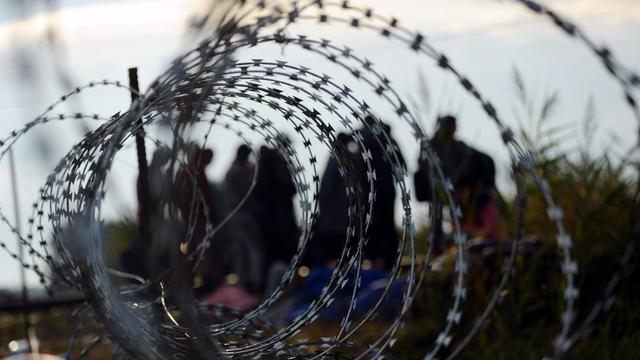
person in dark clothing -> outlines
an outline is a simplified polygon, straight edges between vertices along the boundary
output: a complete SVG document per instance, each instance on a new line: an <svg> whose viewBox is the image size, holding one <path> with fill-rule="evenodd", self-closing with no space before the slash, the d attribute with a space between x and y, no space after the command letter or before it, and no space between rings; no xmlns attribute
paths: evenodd
<svg viewBox="0 0 640 360"><path fill-rule="evenodd" d="M148 184L142 184L142 179L138 177L136 185L138 204L138 220L141 228L144 227L150 229L159 222L160 210L163 194L167 193L170 188L166 176L164 168L170 157L170 151L166 148L159 148L154 153L151 161L148 167ZM150 275L148 253L153 244L145 242L153 239L143 239L143 234L139 230L137 237L131 247L124 252L121 261L126 272L146 277ZM148 199L143 195L144 191L148 191ZM143 224L146 220L147 224Z"/></svg>
<svg viewBox="0 0 640 360"><path fill-rule="evenodd" d="M339 257L345 244L348 221L348 200L345 188L345 184L339 173L339 165L337 156L332 156L329 160L321 180L318 198L319 214L315 224L315 230L309 245L309 250L306 263L312 266L322 266L331 260ZM353 166L359 155L357 145L350 136L341 132L337 137L334 150L341 155L342 159Z"/></svg>
<svg viewBox="0 0 640 360"><path fill-rule="evenodd" d="M495 166L493 160L487 155L456 139L455 135L457 127L455 118L449 114L438 119L436 132L430 143L431 147L440 160L440 166L444 176L450 180L454 191L454 199L456 203L462 210L461 230L471 236L489 237L496 238L497 208L493 199L493 193L495 186ZM416 196L419 201L432 201L431 186L431 180L432 176L429 172L428 165L425 160L421 159L419 165L419 169L414 178L416 191ZM441 221L436 222L434 249L437 255L441 250L442 233ZM447 199L443 196L442 192L435 193L443 205L448 205Z"/></svg>
<svg viewBox="0 0 640 360"><path fill-rule="evenodd" d="M298 231L294 213L293 198L297 192L286 161L276 149L263 146L260 151L260 157L258 163L258 169L257 180L254 192L255 210L264 243L266 258L265 268L268 269L275 261L289 262L295 253L296 245L296 239Z"/></svg>
<svg viewBox="0 0 640 360"><path fill-rule="evenodd" d="M250 189L254 175L255 166L250 160L251 152L251 148L243 143L237 148L236 156L225 177L224 184L226 194L227 192L228 207L234 207L240 203Z"/></svg>
<svg viewBox="0 0 640 360"><path fill-rule="evenodd" d="M259 224L255 216L256 206L254 196L247 196L250 190L255 173L255 166L250 160L251 148L243 144L238 148L236 156L224 179L224 190L226 194L225 209L225 214L229 214L233 211L245 200L229 220L225 234L228 238L229 248L230 270L238 276L240 284L249 291L257 292L264 281L265 250Z"/></svg>
<svg viewBox="0 0 640 360"><path fill-rule="evenodd" d="M176 175L176 184L179 190L178 197L178 202L183 219L187 220L191 217L197 216L198 220L202 222L206 221L205 207L210 217L210 211L213 207L211 203L212 199L208 185L209 183L206 173L206 168L211 162L213 158L213 152L209 149L202 149L195 144L189 145L187 163L179 169Z"/></svg>
<svg viewBox="0 0 640 360"><path fill-rule="evenodd" d="M460 189L455 194L461 207L463 217L461 226L463 230L470 235L476 237L488 238L496 240L498 236L497 230L498 208L494 201L495 179L495 166L493 160L487 155L477 150L473 149L468 166L467 175L461 182Z"/></svg>
<svg viewBox="0 0 640 360"><path fill-rule="evenodd" d="M430 142L432 148L439 158L442 171L451 181L454 186L462 186L469 182L470 177L467 169L471 162L472 158L473 149L463 142L456 139L455 135L457 128L455 116L447 115L438 118L436 132L433 138ZM421 163L419 171L426 175L427 168ZM424 196L418 196L418 200L422 201L427 200Z"/></svg>
<svg viewBox="0 0 640 360"><path fill-rule="evenodd" d="M372 116L366 116L365 121L368 126L361 130L364 148L360 151L370 151L372 168L375 173L376 180L374 181L375 199L373 206L373 217L367 234L369 239L368 244L365 248L365 257L369 258L376 264L387 269L392 269L397 255L399 241L395 225L395 201L396 193L394 175L394 170L390 162L393 158L393 153L386 154L389 149L393 149L402 167L406 165L395 140L391 137L391 127L381 122L376 122ZM372 190L368 181L367 169L363 160L360 160L360 173L358 178L362 188L365 202ZM389 156L389 160L385 158L385 154ZM374 134L379 132L378 137Z"/></svg>
<svg viewBox="0 0 640 360"><path fill-rule="evenodd" d="M203 289L210 289L222 280L224 275L221 270L222 264L221 260L224 250L217 238L205 239L208 230L216 226L220 222L218 209L221 205L219 199L214 198L211 187L206 174L206 168L213 160L213 151L209 149L203 149L196 144L189 144L185 150L187 154L186 163L179 168L175 176L176 196L175 202L181 216L183 236L184 240L179 245L179 251L185 255L194 253L199 254L199 248L203 241L208 241L211 246L207 246L197 273L193 274L201 277L203 284ZM191 261L189 266L195 266L195 261Z"/></svg>

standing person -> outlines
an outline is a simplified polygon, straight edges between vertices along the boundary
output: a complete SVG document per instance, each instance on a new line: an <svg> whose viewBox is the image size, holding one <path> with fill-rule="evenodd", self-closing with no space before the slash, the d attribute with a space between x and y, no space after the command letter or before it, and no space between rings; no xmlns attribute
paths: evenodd
<svg viewBox="0 0 640 360"><path fill-rule="evenodd" d="M457 191L456 196L459 201L463 215L461 227L465 232L474 237L486 238L494 240L498 240L498 231L497 227L498 215L498 209L494 199L495 187L495 166L493 160L487 155L477 150L472 149L466 178L462 181L461 189Z"/></svg>
<svg viewBox="0 0 640 360"><path fill-rule="evenodd" d="M213 151L209 149L202 149L196 144L189 144L187 148L187 161L178 171L176 175L176 182L177 196L176 203L182 219L184 236L183 241L180 245L180 250L185 256L194 252L199 245L204 241L212 242L211 246L207 246L199 272L203 280L205 290L211 288L221 281L224 275L222 270L224 258L224 250L221 243L215 239L205 239L208 228L215 227L219 220L216 206L220 206L219 199L214 199L205 169L213 160ZM186 243L189 237L190 243Z"/></svg>
<svg viewBox="0 0 640 360"><path fill-rule="evenodd" d="M265 259L265 251L258 221L255 216L256 206L254 197L249 195L255 172L255 166L250 160L251 148L244 144L238 148L235 159L226 174L223 186L226 194L225 209L225 214L229 214L233 211L245 200L229 220L226 232L230 250L228 256L231 260L230 269L233 273L237 274L241 285L251 292L258 292L264 280L263 274Z"/></svg>
<svg viewBox="0 0 640 360"><path fill-rule="evenodd" d="M309 245L309 250L306 263L312 266L323 266L329 261L339 257L344 247L347 234L348 216L348 200L344 180L340 175L338 159L335 155L329 159L322 177L318 196L319 214L315 224L315 230ZM353 166L359 153L357 146L350 136L344 133L337 135L334 151L341 154L342 160Z"/></svg>
<svg viewBox="0 0 640 360"><path fill-rule="evenodd" d="M298 231L294 211L293 200L296 190L292 175L287 166L286 161L276 149L263 146L260 151L260 157L258 163L258 170L257 181L254 194L256 213L264 243L266 258L265 268L269 269L275 262L288 263L292 259L296 248L296 239Z"/></svg>
<svg viewBox="0 0 640 360"><path fill-rule="evenodd" d="M201 149L197 144L190 144L188 147L187 162L178 171L176 175L176 184L178 187L178 197L177 202L184 221L196 221L196 231L200 236L194 237L199 241L204 235L204 229L206 221L213 222L211 209L213 209L211 191L206 173L206 167L213 161L213 151L210 149Z"/></svg>
<svg viewBox="0 0 640 360"><path fill-rule="evenodd" d="M236 151L236 156L225 176L224 183L225 192L227 193L230 206L235 207L245 196L250 189L254 175L255 165L250 160L251 152L251 148L245 144L241 144Z"/></svg>
<svg viewBox="0 0 640 360"><path fill-rule="evenodd" d="M143 185L139 176L136 183L138 206L138 220L143 228L151 229L161 221L160 216L162 200L162 196L170 191L171 186L164 169L170 158L170 151L166 148L158 148L154 153L151 161L148 167L148 186L149 198L145 199L143 195ZM139 231L137 240L122 255L122 263L125 271L145 277L151 275L148 255L154 243L144 244L141 237L142 235ZM148 224L142 224L143 221L148 221Z"/></svg>
<svg viewBox="0 0 640 360"><path fill-rule="evenodd" d="M450 115L446 115L438 118L436 132L430 144L440 161L440 165L444 176L450 180L454 191L454 199L462 211L461 230L469 235L474 236L496 238L498 210L493 199L493 194L495 187L495 166L493 160L487 155L456 139L455 134L457 129L456 118ZM416 196L419 201L431 201L430 177L428 166L425 162L420 162L418 171L415 175ZM434 245L436 253L442 251L440 242L442 237L441 222L437 220L436 224ZM447 205L447 201L443 197L442 203Z"/></svg>
<svg viewBox="0 0 640 360"><path fill-rule="evenodd" d="M375 264L388 270L392 268L396 259L399 241L395 225L395 205L396 191L392 164L385 158L386 154L391 161L393 154L387 153L388 149L393 149L400 162L400 166L405 167L404 159L395 141L392 137L390 126L374 119L370 114L364 121L368 125L361 130L363 138L364 151L370 151L372 167L376 177L374 182L375 196L373 207L373 217L367 233L369 241L365 249L365 256L374 261ZM362 160L361 161L359 180L363 190L363 195L367 198L371 192L368 180L367 169ZM379 129L379 135L375 134Z"/></svg>

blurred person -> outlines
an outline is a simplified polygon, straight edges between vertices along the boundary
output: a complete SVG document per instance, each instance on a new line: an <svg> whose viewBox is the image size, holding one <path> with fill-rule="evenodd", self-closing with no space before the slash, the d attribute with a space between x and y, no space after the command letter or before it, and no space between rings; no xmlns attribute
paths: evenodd
<svg viewBox="0 0 640 360"><path fill-rule="evenodd" d="M498 209L493 198L493 194L495 187L495 166L491 157L469 146L455 137L457 126L455 117L451 115L446 115L438 118L436 132L429 144L440 160L439 164L444 176L450 180L453 187L453 194L456 205L460 206L462 217L460 225L463 232L473 237L496 239L497 231ZM431 176L426 161L421 160L414 178L415 183L417 201L431 201ZM442 251L442 233L441 222L437 220L435 232L434 250L437 254ZM446 199L442 197L442 204L447 205ZM442 196L440 192L435 196Z"/></svg>
<svg viewBox="0 0 640 360"><path fill-rule="evenodd" d="M171 186L164 169L170 158L170 150L161 146L153 153L151 161L148 166L148 184L143 184L140 175L137 180L136 185L138 204L138 221L139 225L137 238L125 252L122 256L122 263L125 271L145 277L150 275L149 251L153 244L145 241L152 241L152 239L143 239L144 233L142 229L151 229L159 221L161 204L163 195L170 191ZM144 191L148 191L148 198L145 198Z"/></svg>
<svg viewBox="0 0 640 360"><path fill-rule="evenodd" d="M201 280L202 291L211 290L224 279L225 255L225 244L221 236L215 236L211 239L205 239L207 232L214 228L220 221L220 209L222 205L222 199L214 195L219 195L211 185L206 174L206 168L212 163L214 156L213 149L203 148L196 144L191 144L187 146L187 157L186 161L178 170L175 177L176 195L176 203L182 219L183 233L183 239L179 246L179 250L185 255L193 253L205 240L210 242L203 255L201 266L195 276Z"/></svg>
<svg viewBox="0 0 640 360"><path fill-rule="evenodd" d="M260 156L258 162L258 174L253 196L255 203L255 216L258 221L263 240L266 258L264 267L267 273L274 263L279 262L289 263L296 251L298 230L294 212L293 200L296 190L292 175L283 156L275 149L263 145L260 150Z"/></svg>
<svg viewBox="0 0 640 360"><path fill-rule="evenodd" d="M312 238L310 242L306 262L310 266L321 266L339 257L345 245L347 235L348 215L348 200L344 180L340 175L338 157L334 155L330 157L322 177L318 196L319 212ZM336 153L341 155L342 161L353 166L359 155L359 151L356 144L347 133L339 133L336 138L334 149Z"/></svg>
<svg viewBox="0 0 640 360"><path fill-rule="evenodd" d="M393 266L397 256L399 242L395 224L395 203L396 193L393 167L389 161L393 159L392 153L387 153L388 149L392 149L400 162L400 166L404 168L405 164L404 158L391 134L391 127L383 122L375 120L373 116L369 115L364 119L366 126L360 130L363 137L363 151L371 151L371 165L376 177L374 182L375 198L373 205L373 217L367 233L369 239L365 251L365 256L373 261L375 265L390 270ZM367 169L361 155L359 164L360 173L358 179L363 191L364 199L367 199L372 190L369 186ZM387 160L384 155L389 156Z"/></svg>
<svg viewBox="0 0 640 360"><path fill-rule="evenodd" d="M254 175L255 165L250 161L251 149L247 144L241 144L236 151L236 156L225 176L224 183L224 187L227 194L230 205L233 206L240 203L250 189Z"/></svg>
<svg viewBox="0 0 640 360"><path fill-rule="evenodd" d="M230 260L229 271L237 276L241 285L251 292L258 292L264 280L265 251L259 224L256 218L256 209L255 198L249 194L255 173L255 165L250 158L252 151L249 146L242 144L237 149L236 156L225 177L223 187L226 195L225 208L225 214L228 215L240 205L225 227L230 250L228 256Z"/></svg>
<svg viewBox="0 0 640 360"><path fill-rule="evenodd" d="M197 144L191 144L189 150L187 161L178 171L176 175L176 183L178 191L178 195L177 202L179 206L183 221L187 222L191 222L195 224L195 230L194 239L196 244L203 239L205 232L205 226L207 222L213 223L213 199L208 178L206 174L206 167L213 161L213 151L210 149L201 149Z"/></svg>

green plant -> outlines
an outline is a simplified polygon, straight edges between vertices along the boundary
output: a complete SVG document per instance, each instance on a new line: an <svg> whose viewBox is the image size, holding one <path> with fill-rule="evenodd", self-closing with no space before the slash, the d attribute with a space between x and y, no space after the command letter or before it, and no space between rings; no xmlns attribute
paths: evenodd
<svg viewBox="0 0 640 360"><path fill-rule="evenodd" d="M600 302L611 279L620 275L619 285L614 289L615 305L609 312L601 312L585 329L589 329L568 353L567 359L640 359L640 298L640 286L634 279L638 272L634 265L639 259L636 251L624 270L620 272L621 262L633 240L633 227L637 218L636 174L630 171L630 158L614 158L609 150L596 155L590 147L596 130L597 113L592 98L586 104L582 132L582 143L567 144L567 137L575 132L577 123L554 124L551 120L560 100L556 92L539 102L533 101L519 72L514 69L514 84L517 107L515 111L520 127L520 138L535 156L537 169L550 185L554 199L564 213L564 223L573 240L573 256L581 267L576 281L580 292L576 325L572 329L577 329ZM561 256L557 249L555 236L544 199L532 180L527 180L524 186L526 201L524 228L527 236L542 241L542 249L531 254L518 256L516 269L502 294L502 299L480 331L463 352L461 359L538 359L552 352L552 342L560 329L564 280L560 270ZM396 358L417 359L429 349L442 326L451 300L451 275L446 271L431 275L417 298L412 315L396 346L391 352ZM488 302L499 277L505 254L499 254L494 257L472 261L466 282L469 292L463 307L463 321L455 332L456 340L465 336ZM501 215L513 220L513 213Z"/></svg>

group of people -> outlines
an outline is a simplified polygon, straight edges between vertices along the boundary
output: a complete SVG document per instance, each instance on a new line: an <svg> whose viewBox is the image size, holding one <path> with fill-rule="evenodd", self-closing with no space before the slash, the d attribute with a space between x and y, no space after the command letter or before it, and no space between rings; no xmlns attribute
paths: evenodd
<svg viewBox="0 0 640 360"><path fill-rule="evenodd" d="M453 185L453 199L462 212L460 230L470 236L494 240L498 239L498 210L495 199L495 165L490 156L456 139L456 118L450 115L438 117L436 132L428 145L438 158L442 174ZM395 154L396 164L404 167L404 159L391 134L390 127L382 122L377 122L380 130L376 139L371 129L376 127L376 121L370 116L365 119L366 126L361 130L361 145L371 152L371 165L376 175L375 186L375 200L371 224L366 234L367 244L364 248L364 257L380 268L390 269L397 258L398 246L398 237L395 226L395 202L396 194L390 157ZM339 176L339 157L331 157L322 178L319 197L320 212L316 224L315 238L311 243L309 258L312 265L324 264L340 257L347 239L348 199L343 187L350 182ZM371 190L367 173L360 148L349 134L339 134L336 148L341 158L346 159L355 171L355 180L366 200ZM433 169L425 158L420 157L417 171L414 175L415 194L418 201L433 201L436 195L441 208L431 209L442 213L441 205L452 206L442 191L435 191ZM442 218L438 216L435 224L434 251L437 254L443 251L446 239L442 229Z"/></svg>
<svg viewBox="0 0 640 360"><path fill-rule="evenodd" d="M396 192L393 171L394 164L405 168L404 158L391 134L391 128L386 124L376 121L371 115L365 118L365 125L355 134L339 133L333 146L334 156L330 158L322 177L318 199L319 211L306 262L313 266L320 266L338 259L341 255L345 246L349 218L348 209L349 200L347 196L346 186L350 186L361 199L357 209L362 215L373 214L368 229L364 231L365 224L360 224L360 234L365 235L364 258L369 259L381 268L390 269L396 256L398 245L398 236L395 225L395 204ZM340 166L350 171L351 177L341 176ZM371 209L369 206L369 195L375 193L375 200ZM390 149L395 153L397 162L391 163L392 154L385 153ZM358 246L359 237L352 237L352 247ZM375 174L372 190L370 179L373 175L368 174ZM365 161L365 157L370 159L369 169ZM370 156L363 156L364 151L370 152ZM358 144L355 140L354 135L361 139ZM356 228L357 223L351 226Z"/></svg>
<svg viewBox="0 0 640 360"><path fill-rule="evenodd" d="M147 190L139 179L140 228L148 234L140 234L141 238L153 239L153 244L138 241L127 261L132 272L152 276L159 275L171 260L171 238L191 239L179 245L180 251L187 255L203 248L202 264L198 266L199 272L191 275L200 278L204 289L210 291L224 283L226 274L235 274L237 282L249 292L257 293L269 290L273 269L286 269L297 249L300 232L294 209L295 184L286 160L277 149L263 145L255 155L248 145L240 145L223 181L219 184L210 183L205 170L215 157L212 150L191 144L187 147L185 160L180 164L174 161L168 149L157 149L148 168ZM329 160L320 182L318 201L319 210L303 262L311 268L329 264L340 258L347 242L355 249L362 234L365 244L363 255L375 267L388 270L395 265L399 241L395 223L396 190L394 165L406 169L405 162L389 126L368 115L363 127L354 134L339 133L332 144L334 155ZM454 201L462 209L461 230L473 236L495 238L498 213L493 197L495 185L495 166L490 157L455 138L457 120L452 116L439 117L436 133L428 145L438 157L443 175L452 182ZM440 196L441 204L448 205L448 200L431 187L434 174L422 157L414 177L416 196L419 201L433 201L435 196ZM351 229L358 229L359 234L347 232L353 209L362 215L373 214L364 233L364 224L351 223ZM171 208L182 224L159 224L157 219L163 219ZM435 251L442 251L445 237L441 228L436 228ZM146 266L136 259L149 255L154 259ZM169 164L177 168L173 176L165 176ZM175 197L164 201L174 205L166 207L161 200L168 193ZM180 234L167 228L179 228ZM353 202L349 211L349 196ZM200 245L206 239L208 246Z"/></svg>
<svg viewBox="0 0 640 360"><path fill-rule="evenodd" d="M195 268L197 272L186 275L198 280L191 284L199 288L201 293L209 292L224 283L226 275L235 274L243 288L254 293L264 291L269 271L274 263L288 263L294 254L297 244L298 228L294 212L293 199L296 193L294 182L284 157L274 148L262 146L255 158L250 147L243 144L237 149L236 156L223 181L219 184L210 182L205 171L214 159L214 152L210 149L187 143L181 160L165 147L156 150L148 167L146 178L139 177L137 186L139 203L138 216L139 227L136 239L122 257L122 265L128 272L157 279L168 269L171 262L176 260L176 248L190 262L183 267L191 269ZM175 238L184 240L176 245Z"/></svg>

